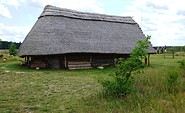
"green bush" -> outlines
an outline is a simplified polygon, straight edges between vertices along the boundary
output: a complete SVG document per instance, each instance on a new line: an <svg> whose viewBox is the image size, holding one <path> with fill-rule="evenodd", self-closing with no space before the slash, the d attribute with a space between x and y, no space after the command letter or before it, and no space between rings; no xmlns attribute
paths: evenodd
<svg viewBox="0 0 185 113"><path fill-rule="evenodd" d="M131 53L129 58L126 60L122 58L117 59L117 64L115 69L115 73L112 75L110 80L102 79L99 80L99 82L103 87L104 92L105 94L116 95L124 95L124 96L133 92L135 88L134 85L134 80L131 75L133 71L134 72L138 72L145 67L145 65L143 61L147 56L148 48L148 44L150 44L149 40L150 38L150 36L149 35L145 41L138 40L140 41L137 42L138 44L139 45L135 47Z"/></svg>
<svg viewBox="0 0 185 113"><path fill-rule="evenodd" d="M9 47L9 54L15 56L17 53L16 45L13 43L11 43Z"/></svg>
<svg viewBox="0 0 185 113"><path fill-rule="evenodd" d="M177 93L178 91L178 81L179 73L177 71L173 70L168 73L167 84L167 88L169 93Z"/></svg>
<svg viewBox="0 0 185 113"><path fill-rule="evenodd" d="M182 60L177 63L180 63L180 68L184 70L185 70L185 60Z"/></svg>
<svg viewBox="0 0 185 113"><path fill-rule="evenodd" d="M103 87L104 94L110 95L114 95L125 96L128 94L130 94L135 91L134 83L134 79L132 78L131 78L126 81L126 78L122 76L115 77L113 74L113 78L110 80L100 79L99 81Z"/></svg>

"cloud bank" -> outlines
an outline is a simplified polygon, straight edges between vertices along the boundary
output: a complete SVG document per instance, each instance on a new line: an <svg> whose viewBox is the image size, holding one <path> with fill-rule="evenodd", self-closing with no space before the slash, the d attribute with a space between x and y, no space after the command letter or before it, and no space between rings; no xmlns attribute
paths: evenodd
<svg viewBox="0 0 185 113"><path fill-rule="evenodd" d="M185 8L180 0L155 0L151 1L147 0L135 0L132 4L132 6L127 7L126 12L122 14L125 15L131 15L138 23L146 35L151 35L152 37L151 41L155 46L174 45L178 46L179 45L185 45Z"/></svg>

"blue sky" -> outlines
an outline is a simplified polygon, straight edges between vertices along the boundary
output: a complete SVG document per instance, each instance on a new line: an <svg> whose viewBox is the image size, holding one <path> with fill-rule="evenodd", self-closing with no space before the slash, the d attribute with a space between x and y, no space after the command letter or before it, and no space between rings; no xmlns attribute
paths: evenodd
<svg viewBox="0 0 185 113"><path fill-rule="evenodd" d="M49 5L48 4L64 8L72 9L80 11L99 13L106 14L124 16L132 16L135 21L139 24L145 35L152 35L151 41L154 46L161 46L168 45L170 46L185 45L185 8L183 4L182 0L0 0L0 39L4 41L11 41L22 42L30 30L37 20L43 9L45 5Z"/></svg>

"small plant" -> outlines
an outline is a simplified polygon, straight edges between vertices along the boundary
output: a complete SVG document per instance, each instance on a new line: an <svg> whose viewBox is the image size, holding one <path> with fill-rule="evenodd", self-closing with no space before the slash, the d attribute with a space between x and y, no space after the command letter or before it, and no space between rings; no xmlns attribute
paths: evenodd
<svg viewBox="0 0 185 113"><path fill-rule="evenodd" d="M138 43L138 46L135 47L131 53L129 58L126 60L122 58L117 59L117 64L115 69L115 73L112 75L110 80L107 80L103 79L99 80L100 84L102 84L104 91L104 93L112 95L124 95L124 96L131 93L135 90L134 85L134 80L132 76L131 77L132 72L138 72L145 67L145 65L143 61L147 56L148 50L148 44L150 44L149 40L150 38L150 36L147 36L147 39L144 41L139 40L137 43Z"/></svg>
<svg viewBox="0 0 185 113"><path fill-rule="evenodd" d="M167 84L167 88L169 93L177 93L178 91L178 86L177 88L178 84L178 81L179 73L176 71L173 70L168 73Z"/></svg>

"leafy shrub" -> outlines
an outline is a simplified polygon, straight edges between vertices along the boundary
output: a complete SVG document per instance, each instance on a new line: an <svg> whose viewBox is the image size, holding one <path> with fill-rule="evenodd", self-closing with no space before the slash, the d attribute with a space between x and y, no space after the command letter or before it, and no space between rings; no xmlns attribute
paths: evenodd
<svg viewBox="0 0 185 113"><path fill-rule="evenodd" d="M180 68L184 70L185 70L185 60L182 60L177 63L180 63Z"/></svg>
<svg viewBox="0 0 185 113"><path fill-rule="evenodd" d="M131 53L130 58L129 58L126 60L125 60L122 58L117 59L117 64L115 69L115 73L112 75L110 80L107 80L103 79L99 80L100 83L103 87L104 93L112 95L126 95L132 93L134 90L134 80L131 76L132 72L138 72L145 67L145 65L143 61L147 56L148 48L148 44L150 44L149 40L150 38L150 36L147 36L147 39L144 41L140 41L140 40L136 43L138 43L138 46L135 47Z"/></svg>
<svg viewBox="0 0 185 113"><path fill-rule="evenodd" d="M168 92L171 93L177 93L178 91L178 87L177 87L178 85L178 81L179 73L176 71L173 70L168 73L167 84Z"/></svg>
<svg viewBox="0 0 185 113"><path fill-rule="evenodd" d="M135 91L134 83L134 79L132 78L131 78L127 80L126 79L124 76L120 76L114 77L116 76L112 75L111 74L112 78L111 80L100 79L99 81L103 87L104 94L111 95L117 95L124 96L131 93Z"/></svg>
<svg viewBox="0 0 185 113"><path fill-rule="evenodd" d="M9 47L9 54L15 56L17 53L16 45L13 43L11 43Z"/></svg>

